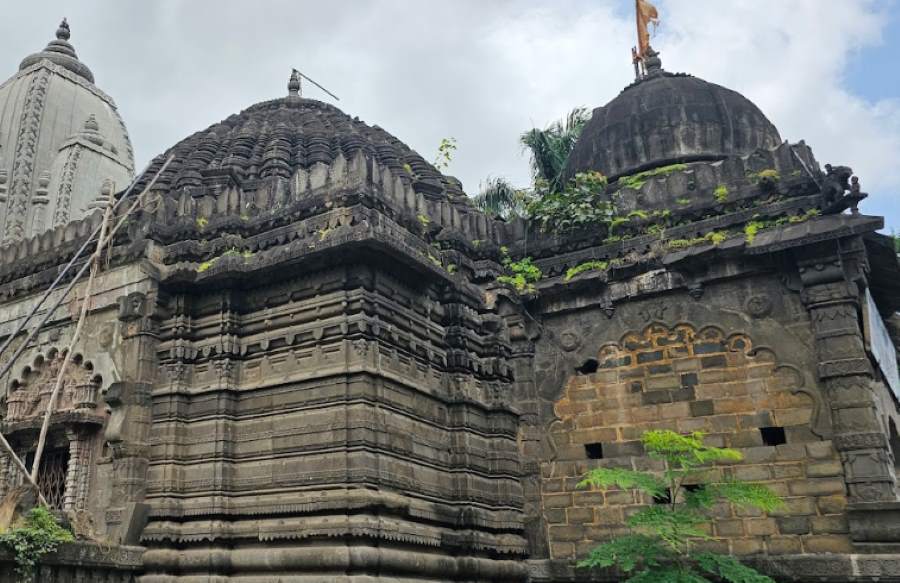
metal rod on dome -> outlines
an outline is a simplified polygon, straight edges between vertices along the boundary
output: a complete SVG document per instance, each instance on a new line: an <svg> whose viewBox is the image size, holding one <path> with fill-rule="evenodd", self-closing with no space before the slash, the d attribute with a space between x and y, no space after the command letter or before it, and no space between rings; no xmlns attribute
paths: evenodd
<svg viewBox="0 0 900 583"><path fill-rule="evenodd" d="M340 98L325 88L320 84L315 81L295 68L293 70L296 74L310 82L330 96L339 101Z"/></svg>
<svg viewBox="0 0 900 583"><path fill-rule="evenodd" d="M94 240L99 234L102 227L102 220L94 229L90 236L89 236L50 285L46 291L25 317L19 323L15 330L9 335L0 348L0 356L4 353L17 335L22 331L31 319L43 305L78 260ZM138 180L150 167L152 160L137 177L133 180L129 186L116 202L113 207L114 212L120 203L128 197L136 185Z"/></svg>

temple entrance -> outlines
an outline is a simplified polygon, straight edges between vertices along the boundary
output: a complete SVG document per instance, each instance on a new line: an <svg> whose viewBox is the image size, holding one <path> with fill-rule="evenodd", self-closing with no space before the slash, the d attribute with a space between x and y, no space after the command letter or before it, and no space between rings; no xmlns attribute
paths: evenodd
<svg viewBox="0 0 900 583"><path fill-rule="evenodd" d="M51 509L58 511L63 511L66 491L66 480L70 457L68 448L46 449L42 456L41 467L38 478L38 486ZM31 470L34 459L34 451L28 453L25 459L26 466Z"/></svg>

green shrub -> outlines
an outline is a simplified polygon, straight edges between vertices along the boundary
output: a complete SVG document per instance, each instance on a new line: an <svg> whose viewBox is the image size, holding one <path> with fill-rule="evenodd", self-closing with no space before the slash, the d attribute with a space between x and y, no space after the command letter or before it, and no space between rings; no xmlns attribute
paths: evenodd
<svg viewBox="0 0 900 583"><path fill-rule="evenodd" d="M727 186L719 184L716 188L713 193L715 200L720 203L723 203L727 201L729 193Z"/></svg>
<svg viewBox="0 0 900 583"><path fill-rule="evenodd" d="M639 190L646 182L650 178L661 176L667 176L672 173L682 171L687 169L687 164L674 164L649 170L632 175L619 178L618 181L619 186L636 190Z"/></svg>
<svg viewBox="0 0 900 583"><path fill-rule="evenodd" d="M752 244L755 238L760 231L768 226L765 222L754 220L746 224L744 228L745 239L748 244Z"/></svg>
<svg viewBox="0 0 900 583"><path fill-rule="evenodd" d="M607 183L606 179L600 172L579 173L565 187L562 192L551 192L545 183L536 185L536 197L527 204L526 214L545 232L564 232L589 226L606 224L611 220L613 213L613 205L602 196Z"/></svg>
<svg viewBox="0 0 900 583"><path fill-rule="evenodd" d="M512 286L518 293L532 293L536 290L534 284L541 279L542 275L541 271L532 261L531 257L526 257L519 261L513 262L507 257L504 261L504 266L513 274L509 276L504 275L497 278L497 282Z"/></svg>
<svg viewBox="0 0 900 583"><path fill-rule="evenodd" d="M743 508L755 508L768 512L778 509L783 503L779 497L763 485L738 481L703 481L708 466L717 462L734 462L742 459L740 452L732 449L704 446L702 433L697 432L685 435L664 429L645 432L641 440L649 457L666 462L662 474L611 467L591 470L578 486L582 488L593 487L605 490L613 487L629 490L637 490L648 497L667 502L648 506L626 518L626 525L634 532L602 544L593 549L587 558L577 563L580 568L617 568L627 576L624 583L711 583L711 579L737 583L775 583L772 579L740 563L735 557L695 550L695 541L710 539L705 528L711 522L714 506L722 501Z"/></svg>
<svg viewBox="0 0 900 583"><path fill-rule="evenodd" d="M0 545L4 546L15 555L16 571L20 582L31 583L34 579L35 568L42 557L47 554L56 551L60 544L74 541L74 535L60 525L47 507L39 506L30 510L24 518L10 529L0 535Z"/></svg>
<svg viewBox="0 0 900 583"><path fill-rule="evenodd" d="M596 260L582 263L567 270L564 280L568 281L581 274L589 271L598 270L605 270L610 266L610 262Z"/></svg>

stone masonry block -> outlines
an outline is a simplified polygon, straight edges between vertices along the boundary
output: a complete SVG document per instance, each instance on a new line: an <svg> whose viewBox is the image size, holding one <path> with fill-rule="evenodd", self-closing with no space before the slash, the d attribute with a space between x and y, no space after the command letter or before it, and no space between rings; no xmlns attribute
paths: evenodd
<svg viewBox="0 0 900 583"><path fill-rule="evenodd" d="M807 476L812 477L830 477L843 475L843 467L840 461L835 460L831 461L825 461L810 463L807 467Z"/></svg>
<svg viewBox="0 0 900 583"><path fill-rule="evenodd" d="M799 554L802 549L800 536L773 536L766 539L766 549L768 553L772 555L795 554Z"/></svg>
<svg viewBox="0 0 900 583"><path fill-rule="evenodd" d="M848 553L852 552L853 548L847 536L839 535L811 535L802 537L803 550L808 553Z"/></svg>
<svg viewBox="0 0 900 583"><path fill-rule="evenodd" d="M811 478L803 480L797 480L789 482L789 489L792 495L805 496L826 496L838 494L843 494L845 491L845 485L843 480L838 478Z"/></svg>
<svg viewBox="0 0 900 583"><path fill-rule="evenodd" d="M809 534L811 527L809 517L788 516L788 517L777 518L776 522L778 526L778 530L781 534L792 535Z"/></svg>
<svg viewBox="0 0 900 583"><path fill-rule="evenodd" d="M819 516L811 518L812 526L812 532L818 534L844 534L849 532L849 529L846 516L840 515L834 515L832 516Z"/></svg>
<svg viewBox="0 0 900 583"><path fill-rule="evenodd" d="M778 528L775 519L769 518L763 518L759 519L753 519L747 520L745 524L747 533L754 536L767 535L773 535L778 532Z"/></svg>
<svg viewBox="0 0 900 583"><path fill-rule="evenodd" d="M703 417L713 414L713 404L712 400L708 400L704 401L695 401L690 404L691 408L691 415L695 417Z"/></svg>

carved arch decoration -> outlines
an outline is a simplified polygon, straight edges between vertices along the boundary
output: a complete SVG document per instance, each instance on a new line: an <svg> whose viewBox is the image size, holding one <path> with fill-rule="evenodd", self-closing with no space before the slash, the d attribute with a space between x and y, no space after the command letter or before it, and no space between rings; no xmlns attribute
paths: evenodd
<svg viewBox="0 0 900 583"><path fill-rule="evenodd" d="M628 331L618 341L606 342L582 364L576 365L566 381L562 394L554 405L554 416L545 426L545 459L550 462L571 457L585 457L575 436L593 431L596 436L610 428L654 422L671 424L673 429L679 426L679 415L653 419L644 412L636 418L630 418L632 409L660 405L676 412L678 402L689 412L682 421L684 430L702 425L702 417L712 417L727 405L737 407L738 399L758 399L757 421L772 416L764 411L763 398L771 400L774 426L791 417L796 424L798 417L812 435L820 439L830 436L830 420L825 401L815 388L807 386L806 377L799 367L781 361L771 348L756 345L749 335L742 332L729 333L717 326L696 327L688 323L678 323L672 326L656 321L639 331ZM753 411L735 411L749 419ZM788 409L807 409L808 417L801 411Z"/></svg>
<svg viewBox="0 0 900 583"><path fill-rule="evenodd" d="M46 352L36 355L31 363L22 368L19 375L11 380L7 401L6 423L11 423L43 416L48 404L65 356L65 351L52 348ZM90 413L100 407L101 391L103 387L103 377L95 369L93 363L77 353L69 361L55 408L56 412L80 411Z"/></svg>
<svg viewBox="0 0 900 583"><path fill-rule="evenodd" d="M51 420L50 431L38 481L45 496L55 509L72 513L82 513L87 502L91 475L91 459L102 437L100 430L105 423L108 414L103 398L104 379L91 362L79 354L74 354L67 367ZM2 428L25 461L34 451L38 433L66 353L52 347L47 351L36 355L10 382ZM0 495L23 481L18 471L5 457L0 463Z"/></svg>

